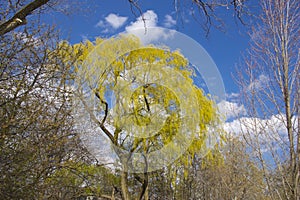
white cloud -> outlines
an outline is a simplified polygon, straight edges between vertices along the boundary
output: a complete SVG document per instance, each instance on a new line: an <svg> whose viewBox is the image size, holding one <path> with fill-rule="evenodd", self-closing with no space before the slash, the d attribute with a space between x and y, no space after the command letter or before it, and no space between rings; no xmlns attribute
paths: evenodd
<svg viewBox="0 0 300 200"><path fill-rule="evenodd" d="M105 27L105 22L102 20L101 20L94 26L97 27L102 27L100 28Z"/></svg>
<svg viewBox="0 0 300 200"><path fill-rule="evenodd" d="M228 119L242 115L246 114L246 109L245 111L244 105L239 105L238 103L226 101L224 100L219 103L218 104L218 109L221 114L222 115Z"/></svg>
<svg viewBox="0 0 300 200"><path fill-rule="evenodd" d="M123 17L113 13L109 13L104 19L106 20L101 20L94 26L97 27L104 28L104 31L101 32L109 32L110 29L114 29L114 30L119 28L124 25L128 18L129 17Z"/></svg>
<svg viewBox="0 0 300 200"><path fill-rule="evenodd" d="M152 10L148 10L141 16L137 18L135 22L133 22L125 28L127 33L133 34L140 38L141 42L145 45L150 43L154 41L163 40L165 40L173 36L174 32L174 31L170 30L166 30L157 26L158 21L158 17L156 13Z"/></svg>
<svg viewBox="0 0 300 200"><path fill-rule="evenodd" d="M229 122L225 123L225 130L229 132L232 132L238 134L242 133L257 134L263 135L270 134L274 136L276 135L275 133L281 134L283 133L285 134L287 130L286 129L286 121L285 117L283 113L279 114L277 114L273 115L268 118L264 118L247 117L243 117L236 119L231 122ZM297 124L297 122L294 116L292 120L295 128Z"/></svg>
<svg viewBox="0 0 300 200"><path fill-rule="evenodd" d="M227 92L226 97L226 98L231 99L235 99L239 97L241 95L238 93L232 93L228 94Z"/></svg>
<svg viewBox="0 0 300 200"><path fill-rule="evenodd" d="M269 80L269 77L268 77L263 74L260 74L258 78L251 82L250 83L247 88L247 91L256 90L260 90L264 88L266 88L264 87L268 84Z"/></svg>
<svg viewBox="0 0 300 200"><path fill-rule="evenodd" d="M128 18L129 17L125 17L119 16L115 14L112 13L110 14L106 17L105 18L106 22L110 24L114 29L118 29L120 27L124 25Z"/></svg>
<svg viewBox="0 0 300 200"><path fill-rule="evenodd" d="M173 19L172 16L167 14L166 16L165 14L164 25L164 26L168 28L172 27L176 25L176 20Z"/></svg>
<svg viewBox="0 0 300 200"><path fill-rule="evenodd" d="M287 133L286 124L286 119L284 113L278 113L280 114L275 114L266 118L244 117L238 118L231 122L226 122L223 127L225 131L234 137L236 137L247 140L247 143L251 144L254 149L260 148L261 151L267 153L280 151L282 153L286 152L289 147L289 141ZM298 128L297 115L292 118L292 122L293 132L295 136L297 134ZM296 136L294 143L296 146Z"/></svg>
<svg viewBox="0 0 300 200"><path fill-rule="evenodd" d="M142 16L138 17L135 22L132 22L128 27L127 25L126 30L130 30L140 28L144 28L146 24L146 27L155 27L157 26L158 18L157 14L152 10L149 10L142 14Z"/></svg>

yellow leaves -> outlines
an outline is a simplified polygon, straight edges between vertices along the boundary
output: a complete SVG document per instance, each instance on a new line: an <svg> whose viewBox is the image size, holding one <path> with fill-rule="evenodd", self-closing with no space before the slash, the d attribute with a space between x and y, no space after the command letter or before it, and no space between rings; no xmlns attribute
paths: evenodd
<svg viewBox="0 0 300 200"><path fill-rule="evenodd" d="M118 129L114 136L116 142L123 141L120 145L130 151L134 149L135 153L144 152L151 152L159 150L168 145L171 151L163 155L167 157L172 157L175 151L179 156L187 149L186 153L179 158L179 163L185 166L189 166L195 154L196 154L205 148L208 131L209 126L213 125L217 120L217 116L213 101L206 96L201 89L196 87L193 81L194 75L189 62L178 50L172 51L166 47L162 49L154 46L142 46L139 40L134 36L122 35L118 37L105 40L98 37L94 43L89 41L71 46L62 42L62 45L66 51L72 53L77 56L77 62L75 63L76 73L80 82L85 84L93 93L97 93L103 101L108 102L112 99L106 96L106 92L109 90L115 95L116 101L112 108L112 116L110 116L108 123Z"/></svg>
<svg viewBox="0 0 300 200"><path fill-rule="evenodd" d="M97 37L95 41L95 44L96 46L100 44L105 41L105 39L98 37ZM89 41L86 41L90 44L93 44Z"/></svg>
<svg viewBox="0 0 300 200"><path fill-rule="evenodd" d="M216 110L214 106L214 102L206 97L204 95L202 90L198 88L195 87L194 92L196 93L199 105L199 112L201 121L200 122L200 131L205 130L206 126L217 120Z"/></svg>
<svg viewBox="0 0 300 200"><path fill-rule="evenodd" d="M152 46L147 46L149 47L144 47L131 52L130 52L126 58L126 64L127 64L129 69L130 69L137 66L148 65L165 66L169 66L177 70L182 73L183 73L186 78L190 75L190 72L180 69L185 69L188 64L188 62L186 58L185 58L177 51L172 52L168 49L161 49L155 48Z"/></svg>
<svg viewBox="0 0 300 200"><path fill-rule="evenodd" d="M87 57L90 51L93 47L91 42L87 41L83 44L82 43L78 44L75 44L73 47L73 51L76 56L77 54L77 64L83 62Z"/></svg>
<svg viewBox="0 0 300 200"><path fill-rule="evenodd" d="M113 72L114 70L114 76L117 77L120 75L120 72L124 71L124 65L122 61L118 60L116 61L115 61L112 65L114 69Z"/></svg>

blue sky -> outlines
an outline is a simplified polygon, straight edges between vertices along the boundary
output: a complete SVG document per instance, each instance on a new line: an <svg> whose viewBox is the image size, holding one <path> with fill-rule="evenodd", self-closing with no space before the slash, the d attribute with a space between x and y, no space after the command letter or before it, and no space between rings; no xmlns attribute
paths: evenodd
<svg viewBox="0 0 300 200"><path fill-rule="evenodd" d="M206 32L202 29L200 24L195 20L188 10L181 12L181 16L178 18L175 8L173 4L174 0L148 0L150 1L141 0L140 3L142 13L146 13L145 16L151 16L146 21L146 25L174 29L188 36L198 42L208 53L216 64L224 83L228 99L219 103L219 111L225 115L227 120L224 126L225 130L234 133L240 133L243 128L240 121L244 121L251 125L254 119L247 117L247 112L245 106L238 103L238 88L235 83L232 75L235 71L236 66L243 67L240 64L242 57L248 47L250 42L247 34L249 27L242 25L233 15L233 8L221 8L217 10L218 14L224 21L226 25L223 32L213 27L206 38ZM89 0L88 3L82 3L82 10L71 12L70 16L60 13L51 14L44 18L45 22L52 24L56 24L63 34L63 38L67 40L72 44L78 43L87 39L92 41L97 37L101 37L108 38L129 29L131 27L136 25L138 16L134 15L127 0ZM278 116L275 114L266 119L258 119L263 124L274 124L275 130L279 130L278 137L286 132L282 129L283 125L281 121L278 121ZM258 76L261 77L253 83L259 85L268 80L262 76ZM271 133L275 131L269 127L260 127L261 130ZM258 6L257 2L252 1L252 9ZM273 139L267 138L262 138L262 141L273 141ZM70 5L65 5L66 9Z"/></svg>
<svg viewBox="0 0 300 200"><path fill-rule="evenodd" d="M189 10L190 7L186 6L185 10L181 11L179 17L175 11L174 0L153 0L149 1L141 0L139 2L142 12L146 17L146 23L147 27L162 27L172 29L184 34L199 43L207 52L215 63L223 80L227 99L218 105L220 111L225 117L227 122L231 122L236 119L235 116L242 116L246 115L246 110L244 106L239 103L239 89L234 81L234 75L236 66L241 67L242 56L248 47L250 42L248 36L249 26L245 26L240 23L234 15L232 6L228 8L224 7L217 9L217 15L222 18L225 25L222 31L212 26L207 38L206 33L198 22L194 18ZM130 29L137 24L139 13L132 13L128 0L87 0L79 3L81 8L72 10L72 5L66 4L64 6L66 10L70 10L70 16L60 12L49 13L44 19L46 23L55 24L61 31L63 39L67 40L72 44L78 43L87 40L94 41L96 37L108 38ZM251 1L251 12L258 12L259 5L255 2ZM143 28L143 22L138 24ZM246 21L250 18L244 18ZM260 80L256 80L260 84ZM78 2L73 3L78 5Z"/></svg>
<svg viewBox="0 0 300 200"><path fill-rule="evenodd" d="M213 27L212 27L208 37L206 37L206 32L202 29L200 24L193 17L187 8L179 17L175 11L173 1L167 0L153 0L149 1L140 1L140 5L143 13L152 12L152 14L157 15L157 22L154 26L158 26L173 29L185 34L198 42L210 55L216 64L224 81L226 93L230 94L238 92L238 89L235 85L232 76L235 66L241 58L242 54L248 46L249 39L247 35L247 27L244 26L233 17L232 8L222 8L218 10L219 14L226 24L225 33ZM63 37L73 44L86 39L93 41L95 37L109 37L124 31L129 26L136 21L138 16L135 16L131 11L129 3L125 0L102 0L100 1L92 0L81 4L82 10L71 12L69 16L59 13L51 14L46 18L46 22L56 24L63 34ZM151 19L147 20L148 26L151 26Z"/></svg>

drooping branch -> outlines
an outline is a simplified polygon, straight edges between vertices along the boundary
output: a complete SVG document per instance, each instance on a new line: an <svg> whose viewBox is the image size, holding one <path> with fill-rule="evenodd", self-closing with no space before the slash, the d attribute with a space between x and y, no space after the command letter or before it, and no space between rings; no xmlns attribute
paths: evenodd
<svg viewBox="0 0 300 200"><path fill-rule="evenodd" d="M22 8L12 17L4 22L0 24L0 36L1 36L13 30L22 25L24 25L28 22L26 22L26 17L32 14L33 11L39 8L49 2L51 0L35 0L33 1Z"/></svg>
<svg viewBox="0 0 300 200"><path fill-rule="evenodd" d="M108 114L108 103L101 98L99 94L100 93L95 92L95 96L101 101L101 103L105 105L105 115L103 119L102 120L101 124L104 125L105 122L107 118Z"/></svg>
<svg viewBox="0 0 300 200"><path fill-rule="evenodd" d="M115 140L113 136L109 130L104 126L104 121L100 122L94 115L92 110L89 107L87 103L81 95L78 95L78 96L83 104L85 108L88 112L91 118L91 120L92 120L97 124L98 124L101 129L106 135L107 136L108 136L111 141L111 142L115 143Z"/></svg>
<svg viewBox="0 0 300 200"><path fill-rule="evenodd" d="M147 109L148 112L150 112L150 106L146 96L146 93L145 88L149 87L148 86L144 86L143 89L143 93L144 99Z"/></svg>

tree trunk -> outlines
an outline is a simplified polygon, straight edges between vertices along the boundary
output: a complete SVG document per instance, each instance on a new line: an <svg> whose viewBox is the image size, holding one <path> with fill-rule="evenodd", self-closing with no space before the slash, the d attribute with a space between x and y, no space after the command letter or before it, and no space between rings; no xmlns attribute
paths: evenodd
<svg viewBox="0 0 300 200"><path fill-rule="evenodd" d="M300 85L299 74L297 74L297 79L296 92L297 90L296 96L297 100L296 101L296 113L298 114L297 119L297 125L296 129L297 131L296 136L297 144L296 142L297 148L295 161L296 168L295 166L295 171L294 178L295 176L294 182L294 186L295 190L294 195L295 199L299 198L300 194L299 193L299 187L300 169L300 115L299 117L300 103L299 101L300 97Z"/></svg>
<svg viewBox="0 0 300 200"><path fill-rule="evenodd" d="M147 186L144 196L144 200L149 200L149 187Z"/></svg>
<svg viewBox="0 0 300 200"><path fill-rule="evenodd" d="M126 164L123 164L123 168L124 167L122 172L121 173L121 186L123 198L125 200L131 200L130 195L128 189L128 184L127 180L128 176L128 172L127 171L128 169Z"/></svg>

